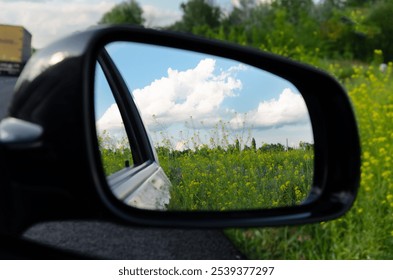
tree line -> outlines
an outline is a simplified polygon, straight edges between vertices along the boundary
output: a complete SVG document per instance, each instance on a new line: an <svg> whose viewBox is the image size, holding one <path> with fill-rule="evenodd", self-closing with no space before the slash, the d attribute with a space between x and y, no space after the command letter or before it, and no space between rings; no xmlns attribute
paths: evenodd
<svg viewBox="0 0 393 280"><path fill-rule="evenodd" d="M229 41L262 49L275 52L297 59L299 53L307 54L315 57L344 60L355 60L365 62L371 62L375 57L375 50L383 54L382 62L393 61L393 0L323 0L315 2L311 0L273 0L269 1L247 0L240 0L238 5L233 7L231 11L225 11L212 0L190 0L183 2L180 6L182 13L181 19L170 25L162 28L168 30L191 33L205 37ZM110 24L120 24L124 23L140 25L144 25L146 21L144 17L142 8L136 0L128 0L117 5L103 15L99 23Z"/></svg>

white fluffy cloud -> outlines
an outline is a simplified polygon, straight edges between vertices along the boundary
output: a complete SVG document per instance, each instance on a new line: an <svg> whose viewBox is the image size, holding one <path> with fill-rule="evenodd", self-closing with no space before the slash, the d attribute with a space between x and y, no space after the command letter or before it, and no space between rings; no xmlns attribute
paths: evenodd
<svg viewBox="0 0 393 280"><path fill-rule="evenodd" d="M106 117L102 117L97 123L97 126L98 130L103 131L113 130L117 131L124 128L123 122L117 104L112 104L106 111L104 115Z"/></svg>
<svg viewBox="0 0 393 280"><path fill-rule="evenodd" d="M207 125L214 125L221 119L220 114L220 106L226 97L236 96L236 91L241 89L242 84L239 80L235 78L236 73L245 69L243 65L232 67L225 71L223 70L217 72L216 65L216 61L212 59L205 59L200 61L195 68L184 71L180 71L169 68L167 72L167 76L154 81L149 85L141 89L134 90L133 95L142 115L145 124L151 130L160 130L162 125L166 127L171 125L182 124L182 125L192 117L197 123L203 122ZM125 135L124 126L117 104L111 104L96 124L99 132L105 131L110 135L112 139L122 139Z"/></svg>
<svg viewBox="0 0 393 280"><path fill-rule="evenodd" d="M101 118L101 119L97 121L96 126L98 133L104 140L103 144L107 147L112 148L117 148L122 146L128 142L124 124L117 104L112 104L105 113L105 118Z"/></svg>
<svg viewBox="0 0 393 280"><path fill-rule="evenodd" d="M180 71L168 68L167 76L153 82L144 88L134 90L133 95L141 111L145 124L153 128L157 125L165 125L178 123L183 124L192 116L193 120L198 123L202 121L206 124L215 123L220 119L219 113L221 104L226 97L236 96L236 92L242 88L242 82L235 78L235 72L245 68L241 65L216 74L216 69L215 60L211 59L203 59L195 68L184 71Z"/></svg>
<svg viewBox="0 0 393 280"><path fill-rule="evenodd" d="M309 121L308 111L303 98L300 94L293 93L289 88L285 88L278 98L267 101L260 102L256 110L249 111L246 116L238 115L231 120L230 122L233 128L242 128L244 120L248 124L255 128L263 129L266 128L279 127L292 124L303 123Z"/></svg>

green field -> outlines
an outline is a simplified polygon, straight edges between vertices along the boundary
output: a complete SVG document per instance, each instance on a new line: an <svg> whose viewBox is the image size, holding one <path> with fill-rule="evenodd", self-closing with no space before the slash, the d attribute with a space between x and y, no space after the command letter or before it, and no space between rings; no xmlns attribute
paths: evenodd
<svg viewBox="0 0 393 280"><path fill-rule="evenodd" d="M174 152L164 149L159 149L159 155L160 163L172 183L171 200L168 210L216 210L223 211L227 210L269 208L299 204L304 200L309 192L312 180L313 170L313 151L300 149L286 151L282 150L265 151L257 149L240 150L236 149L204 148L196 151Z"/></svg>

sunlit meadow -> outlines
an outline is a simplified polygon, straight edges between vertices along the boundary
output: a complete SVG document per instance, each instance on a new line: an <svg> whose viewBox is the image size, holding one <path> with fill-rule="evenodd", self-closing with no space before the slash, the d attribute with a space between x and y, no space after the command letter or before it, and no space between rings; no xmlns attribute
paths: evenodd
<svg viewBox="0 0 393 280"><path fill-rule="evenodd" d="M161 165L172 182L171 199L168 210L219 210L250 209L269 208L299 204L306 198L311 186L313 171L313 150L298 149L288 150L274 150L250 149L240 150L235 148L229 149L205 147L195 151L171 152L166 149L159 149L159 156Z"/></svg>

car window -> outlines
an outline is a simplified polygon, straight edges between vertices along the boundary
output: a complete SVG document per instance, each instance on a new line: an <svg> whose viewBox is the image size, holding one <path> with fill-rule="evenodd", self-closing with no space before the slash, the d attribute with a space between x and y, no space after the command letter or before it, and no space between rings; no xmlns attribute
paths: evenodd
<svg viewBox="0 0 393 280"><path fill-rule="evenodd" d="M96 67L95 84L95 106L96 128L103 167L107 176L111 175L124 168L133 165L133 159L129 141L125 128L123 119L110 87L100 65L97 63ZM110 115L110 118L102 118L106 115ZM110 107L106 105L110 103Z"/></svg>

